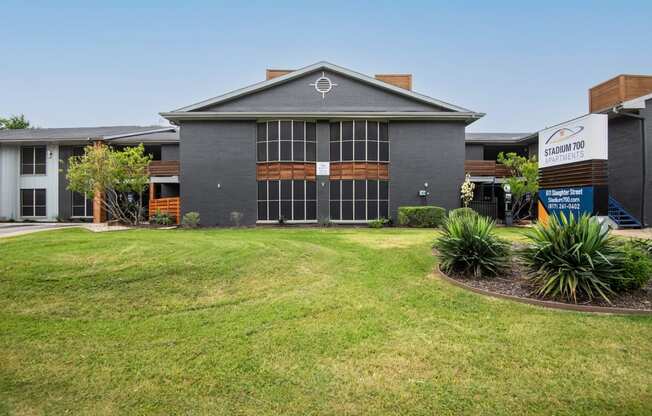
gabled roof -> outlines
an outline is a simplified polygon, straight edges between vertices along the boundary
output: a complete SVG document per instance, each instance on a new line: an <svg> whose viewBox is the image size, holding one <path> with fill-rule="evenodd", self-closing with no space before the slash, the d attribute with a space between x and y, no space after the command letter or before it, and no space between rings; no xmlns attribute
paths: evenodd
<svg viewBox="0 0 652 416"><path fill-rule="evenodd" d="M154 142L154 136L161 141L178 141L178 134L173 126L166 127L162 126L105 126L99 127L59 128L42 128L14 129L0 130L0 143L3 142L73 141L100 140L112 140L121 139L124 141L137 142L141 139L147 138L148 140L140 140L146 142Z"/></svg>
<svg viewBox="0 0 652 416"><path fill-rule="evenodd" d="M427 104L431 104L451 111L469 113L481 115L473 111L421 94L395 86L368 76L336 65L325 61L321 61L316 63L275 78L261 82L215 97L165 113L161 113L164 117L171 114L196 110L231 100L245 95L264 90L300 77L311 72L321 70L329 70L357 80Z"/></svg>

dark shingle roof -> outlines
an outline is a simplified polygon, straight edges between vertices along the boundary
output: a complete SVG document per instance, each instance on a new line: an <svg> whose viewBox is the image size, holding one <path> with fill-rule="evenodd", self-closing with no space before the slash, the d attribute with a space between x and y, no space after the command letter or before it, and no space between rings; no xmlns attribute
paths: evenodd
<svg viewBox="0 0 652 416"><path fill-rule="evenodd" d="M521 143L528 141L533 138L534 133L473 133L467 132L465 136L465 141L468 143L483 143L490 144L494 143L498 144Z"/></svg>
<svg viewBox="0 0 652 416"><path fill-rule="evenodd" d="M140 136L146 136L142 133L151 132L150 134L160 134L154 133L164 129L173 130L173 127L159 126L106 126L104 127L55 128L40 128L28 129L0 130L0 141L64 141L68 140L75 141L91 139L100 139L109 138L113 136L130 135L133 137L139 137L132 134L141 133ZM151 136L148 141L153 141ZM178 135L175 131L173 134Z"/></svg>

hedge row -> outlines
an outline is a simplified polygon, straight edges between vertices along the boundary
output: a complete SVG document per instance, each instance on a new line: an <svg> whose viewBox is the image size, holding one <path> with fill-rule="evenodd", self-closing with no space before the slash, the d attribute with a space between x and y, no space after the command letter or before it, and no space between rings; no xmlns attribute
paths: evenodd
<svg viewBox="0 0 652 416"><path fill-rule="evenodd" d="M432 228L441 226L446 218L446 209L435 206L406 206L398 208L398 222L400 226L420 228Z"/></svg>

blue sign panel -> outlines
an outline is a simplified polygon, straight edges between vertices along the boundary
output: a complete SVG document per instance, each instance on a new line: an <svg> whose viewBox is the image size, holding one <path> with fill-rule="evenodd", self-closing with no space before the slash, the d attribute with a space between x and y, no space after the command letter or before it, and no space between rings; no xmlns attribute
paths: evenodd
<svg viewBox="0 0 652 416"><path fill-rule="evenodd" d="M565 188L544 189L539 191L539 199L546 209L548 215L557 215L562 212L567 216L570 212L576 217L586 213L593 214L594 208L594 204L593 187L571 187Z"/></svg>

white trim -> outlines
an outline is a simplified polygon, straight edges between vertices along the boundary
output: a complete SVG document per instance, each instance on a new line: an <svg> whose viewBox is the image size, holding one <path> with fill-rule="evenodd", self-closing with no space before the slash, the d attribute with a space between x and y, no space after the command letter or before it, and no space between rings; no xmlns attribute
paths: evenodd
<svg viewBox="0 0 652 416"><path fill-rule="evenodd" d="M158 113L163 117L171 121L184 120L225 119L243 119L247 120L256 119L280 119L284 118L303 119L325 119L329 120L338 119L342 119L346 120L358 118L388 120L454 120L471 121L476 120L484 116L484 113L464 112L458 112L450 111L448 112L164 112Z"/></svg>
<svg viewBox="0 0 652 416"><path fill-rule="evenodd" d="M325 61L321 61L316 63L275 78L257 83L228 93L204 100L194 104L176 109L172 112L184 112L196 110L204 107L216 104L271 87L300 77L311 72L321 70L329 70L392 92L415 99L415 100L441 107L458 112L469 112L473 113L473 111L428 96L404 89L366 75L335 65Z"/></svg>
<svg viewBox="0 0 652 416"><path fill-rule="evenodd" d="M652 93L650 94L644 95L631 100L625 101L621 104L622 108L627 109L642 109L646 108L646 101L652 99Z"/></svg>
<svg viewBox="0 0 652 416"><path fill-rule="evenodd" d="M291 221L287 220L289 221L284 221L283 224L317 224L319 220L293 220ZM257 219L256 224L280 224L278 220L258 220Z"/></svg>
<svg viewBox="0 0 652 416"><path fill-rule="evenodd" d="M177 176L151 176L150 179L150 183L170 183L174 184L175 183L179 183L179 177Z"/></svg>
<svg viewBox="0 0 652 416"><path fill-rule="evenodd" d="M126 138L134 136L153 134L155 133L172 131L177 132L176 128L172 127L163 128L151 130L136 132L131 132L105 136L100 136L105 140L111 140L115 139Z"/></svg>

